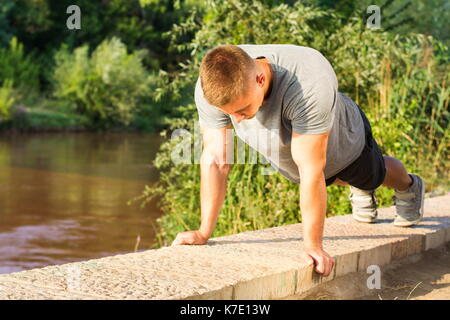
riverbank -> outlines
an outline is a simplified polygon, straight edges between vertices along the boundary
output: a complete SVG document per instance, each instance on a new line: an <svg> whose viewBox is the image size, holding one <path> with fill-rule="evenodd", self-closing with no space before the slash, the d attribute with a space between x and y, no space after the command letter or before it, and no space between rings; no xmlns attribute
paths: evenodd
<svg viewBox="0 0 450 320"><path fill-rule="evenodd" d="M11 119L0 121L0 134L7 133L28 133L51 132L126 132L149 133L154 133L163 129L155 123L155 119L143 117L136 117L128 126L120 125L105 127L100 126L94 123L89 117L66 110L68 108L59 108L60 110L54 108L42 107L37 107L29 108L22 105L16 105L11 112Z"/></svg>

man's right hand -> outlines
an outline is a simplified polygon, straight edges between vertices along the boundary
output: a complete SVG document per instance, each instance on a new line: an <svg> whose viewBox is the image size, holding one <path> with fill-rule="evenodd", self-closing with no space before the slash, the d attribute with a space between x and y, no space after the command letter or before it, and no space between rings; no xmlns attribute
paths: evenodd
<svg viewBox="0 0 450 320"><path fill-rule="evenodd" d="M177 235L175 239L172 243L172 246L177 245L201 245L205 244L208 240L208 238L202 234L199 230L194 230L196 231L192 231L182 232Z"/></svg>

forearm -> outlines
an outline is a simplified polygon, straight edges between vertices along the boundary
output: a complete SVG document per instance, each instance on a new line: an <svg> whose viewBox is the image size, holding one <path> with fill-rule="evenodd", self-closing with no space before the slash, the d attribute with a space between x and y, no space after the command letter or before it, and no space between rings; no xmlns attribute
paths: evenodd
<svg viewBox="0 0 450 320"><path fill-rule="evenodd" d="M307 174L302 177L300 188L300 205L302 216L302 218L304 245L308 247L321 248L322 246L323 234L327 203L327 194L325 180L323 170L314 174Z"/></svg>
<svg viewBox="0 0 450 320"><path fill-rule="evenodd" d="M224 201L226 193L227 178L231 165L228 164L220 166L215 163L201 163L201 180L200 184L201 210L201 225L199 230L206 238L210 237L215 227L219 213Z"/></svg>

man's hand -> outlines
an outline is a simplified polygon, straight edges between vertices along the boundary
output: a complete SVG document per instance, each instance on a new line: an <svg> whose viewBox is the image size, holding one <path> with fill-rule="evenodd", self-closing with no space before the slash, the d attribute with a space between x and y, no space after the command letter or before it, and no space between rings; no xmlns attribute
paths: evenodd
<svg viewBox="0 0 450 320"><path fill-rule="evenodd" d="M172 243L172 246L177 245L201 245L206 244L208 238L202 234L199 230L194 230L196 231L192 231L182 232L177 235L175 239Z"/></svg>
<svg viewBox="0 0 450 320"><path fill-rule="evenodd" d="M324 276L328 276L334 268L335 260L325 252L322 248L318 247L305 247L304 249L307 258L310 263L314 263L316 272Z"/></svg>

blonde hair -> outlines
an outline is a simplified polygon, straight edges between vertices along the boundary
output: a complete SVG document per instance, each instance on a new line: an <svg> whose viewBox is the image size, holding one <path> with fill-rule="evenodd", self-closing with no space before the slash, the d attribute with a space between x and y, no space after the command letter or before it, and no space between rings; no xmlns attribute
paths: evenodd
<svg viewBox="0 0 450 320"><path fill-rule="evenodd" d="M246 92L249 82L250 76L255 67L253 59L242 49L234 45L222 45L214 48L207 52L201 63L200 70L200 79L205 99L212 105L219 107L227 104L235 99L240 97Z"/></svg>

